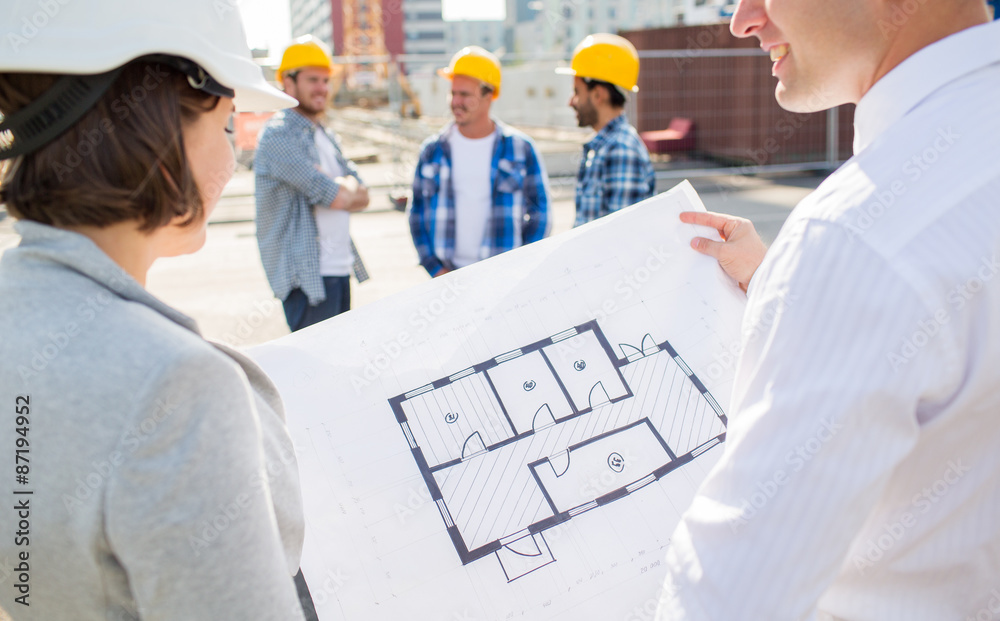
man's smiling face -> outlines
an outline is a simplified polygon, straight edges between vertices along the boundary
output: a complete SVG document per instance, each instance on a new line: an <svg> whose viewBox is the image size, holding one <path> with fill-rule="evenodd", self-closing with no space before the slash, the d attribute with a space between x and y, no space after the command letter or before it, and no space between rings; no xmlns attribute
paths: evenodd
<svg viewBox="0 0 1000 621"><path fill-rule="evenodd" d="M846 103L856 103L881 75L879 70L892 42L878 27L879 21L886 21L885 5L873 0L740 0L729 28L736 37L757 36L763 49L771 54L773 75L778 79L775 95L778 102L785 109L796 112L814 112Z"/></svg>

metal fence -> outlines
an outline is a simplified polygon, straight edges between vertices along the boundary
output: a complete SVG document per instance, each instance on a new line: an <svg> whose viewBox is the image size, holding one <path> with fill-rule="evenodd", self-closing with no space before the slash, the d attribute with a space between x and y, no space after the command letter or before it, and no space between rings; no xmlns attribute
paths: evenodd
<svg viewBox="0 0 1000 621"><path fill-rule="evenodd" d="M704 174L774 172L834 168L851 156L853 135L853 106L842 106L826 111L808 114L786 112L776 103L774 94L776 81L771 74L771 59L758 46L756 39L736 39L728 33L728 23L707 26L648 30L623 33L639 50L641 65L638 96L634 99L636 127L641 132L668 128L673 119L689 119L693 127L693 146L685 152L675 154L694 163L705 162ZM694 177L703 170L677 173Z"/></svg>
<svg viewBox="0 0 1000 621"><path fill-rule="evenodd" d="M853 137L853 105L811 114L795 114L779 108L774 97L775 80L771 75L771 60L752 40L734 39L725 24L705 26L647 30L623 33L640 50L639 92L628 99L627 115L640 133L669 129L677 119L687 128L686 140L650 144L659 179L738 174L761 174L813 170L832 170L850 156ZM550 168L555 186L575 169L574 162L560 160L579 156L579 145L588 131L576 129L576 116L568 104L572 89L572 78L554 73L557 66L566 66L569 60L558 55L530 56L503 55L503 82L501 97L493 103L493 113L505 122L525 129L529 134L570 136L565 142L565 154L547 154L556 160ZM417 98L426 120L401 119L387 111L361 118L354 115L352 128L370 140L381 141L380 131L408 152L442 120L449 117L447 81L435 74L434 69L446 65L450 57L403 56L396 57L336 58L337 63L390 63L391 74L403 66L407 75L407 94ZM400 109L404 93L390 85L387 93L390 111Z"/></svg>
<svg viewBox="0 0 1000 621"><path fill-rule="evenodd" d="M629 98L626 114L640 133L668 129L674 120L689 120L688 140L663 145L663 154L654 153L660 178L690 177L725 174L756 174L812 170L832 170L850 156L853 136L853 105L810 114L796 114L781 109L774 100L775 79L770 75L771 61L759 48L678 48L640 49L640 91ZM574 112L567 106L572 89L571 78L553 73L556 66L567 63L553 58L525 59L509 55L504 57L503 94L494 104L494 113L506 122L526 128L572 128L576 126ZM447 117L447 82L428 71L412 73L410 79L426 114ZM664 43L647 34L651 31L642 31L655 45Z"/></svg>

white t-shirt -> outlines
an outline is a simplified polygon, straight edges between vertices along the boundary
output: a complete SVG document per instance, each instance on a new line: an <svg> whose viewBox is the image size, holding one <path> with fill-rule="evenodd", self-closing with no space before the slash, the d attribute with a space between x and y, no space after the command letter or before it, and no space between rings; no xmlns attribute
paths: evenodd
<svg viewBox="0 0 1000 621"><path fill-rule="evenodd" d="M453 261L458 268L481 260L481 247L492 207L491 165L495 141L495 133L481 139L471 139L464 137L456 126L451 133L449 139L452 155L452 180L455 197L456 214L455 251Z"/></svg>
<svg viewBox="0 0 1000 621"><path fill-rule="evenodd" d="M350 245L349 212L330 209L328 205L316 205L314 211L320 243L320 275L325 276L349 276L353 265L353 256ZM333 178L345 175L346 171L339 163L334 145L318 126L314 138L317 149L319 153L321 170L327 175Z"/></svg>

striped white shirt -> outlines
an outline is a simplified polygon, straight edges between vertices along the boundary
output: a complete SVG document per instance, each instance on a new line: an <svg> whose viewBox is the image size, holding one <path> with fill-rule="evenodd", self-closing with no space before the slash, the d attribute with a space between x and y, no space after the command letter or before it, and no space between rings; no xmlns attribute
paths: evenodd
<svg viewBox="0 0 1000 621"><path fill-rule="evenodd" d="M856 621L1000 619L1000 277L1000 22L951 35L913 55L876 83L857 105L855 155L795 209L751 283L744 325L744 353L738 365L727 442L721 461L707 479L672 537L658 619L760 620L837 619Z"/></svg>

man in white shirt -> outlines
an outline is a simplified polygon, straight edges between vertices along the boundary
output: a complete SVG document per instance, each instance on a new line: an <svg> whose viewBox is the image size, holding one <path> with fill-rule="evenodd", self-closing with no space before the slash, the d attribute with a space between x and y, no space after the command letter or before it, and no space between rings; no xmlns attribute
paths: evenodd
<svg viewBox="0 0 1000 621"><path fill-rule="evenodd" d="M684 214L681 220L717 228L725 243L696 238L691 245L712 257L748 292L741 357L736 372L727 441L720 463L709 475L671 539L657 620L724 620L837 619L856 621L1000 619L1000 277L1000 23L989 23L983 0L742 0L730 25L735 36L756 36L773 59L779 105L796 112L816 111L849 102L856 103L854 156L796 208L767 254L748 221L717 214Z"/></svg>
<svg viewBox="0 0 1000 621"><path fill-rule="evenodd" d="M327 50L310 36L291 44L283 55L278 74L286 93L298 100L298 107L277 113L266 124L259 141L254 162L257 210L257 236L265 272L276 297L282 300L287 322L291 330L296 331L350 309L350 277L355 259L349 231L349 214L365 209L369 202L367 189L361 182L353 163L344 158L334 134L324 126L332 63Z"/></svg>
<svg viewBox="0 0 1000 621"><path fill-rule="evenodd" d="M438 72L451 81L450 103L454 121L423 143L415 173L412 202L408 214L412 238L422 266L434 277L543 238L548 230L547 176L533 141L525 134L490 117L491 102L500 95L501 65L494 55L476 46L468 46L454 56L449 67Z"/></svg>

